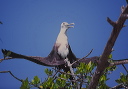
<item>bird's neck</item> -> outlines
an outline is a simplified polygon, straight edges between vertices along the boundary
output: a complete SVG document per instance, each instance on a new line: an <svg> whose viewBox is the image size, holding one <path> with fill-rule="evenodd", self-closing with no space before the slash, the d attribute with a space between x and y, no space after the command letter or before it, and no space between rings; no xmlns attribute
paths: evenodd
<svg viewBox="0 0 128 89"><path fill-rule="evenodd" d="M60 31L59 35L60 34L65 34L66 36L67 32L67 29L65 28L61 28Z"/></svg>
<svg viewBox="0 0 128 89"><path fill-rule="evenodd" d="M58 34L57 41L55 42L59 43L63 41L66 42L68 41L67 36L66 30L68 29L61 28L59 35Z"/></svg>
<svg viewBox="0 0 128 89"><path fill-rule="evenodd" d="M61 57L65 59L67 56L69 52L68 47L68 38L66 34L66 30L65 29L61 29L61 30L57 38L56 43L57 44L59 44L58 53Z"/></svg>

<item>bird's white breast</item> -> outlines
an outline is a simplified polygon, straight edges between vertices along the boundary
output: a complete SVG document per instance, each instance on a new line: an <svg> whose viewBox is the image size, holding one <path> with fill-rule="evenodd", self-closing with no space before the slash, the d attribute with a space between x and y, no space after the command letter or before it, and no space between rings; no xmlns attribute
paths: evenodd
<svg viewBox="0 0 128 89"><path fill-rule="evenodd" d="M62 34L58 35L58 37L56 43L61 45L59 46L58 50L58 54L62 56L60 57L66 58L69 52L68 47L68 40L66 35L65 34Z"/></svg>

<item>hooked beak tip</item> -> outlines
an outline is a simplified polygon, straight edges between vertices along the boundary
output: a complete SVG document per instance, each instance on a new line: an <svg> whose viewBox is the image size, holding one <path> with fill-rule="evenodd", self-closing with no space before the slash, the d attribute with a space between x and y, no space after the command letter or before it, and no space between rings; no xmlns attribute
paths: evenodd
<svg viewBox="0 0 128 89"><path fill-rule="evenodd" d="M70 25L75 25L75 23L70 23Z"/></svg>

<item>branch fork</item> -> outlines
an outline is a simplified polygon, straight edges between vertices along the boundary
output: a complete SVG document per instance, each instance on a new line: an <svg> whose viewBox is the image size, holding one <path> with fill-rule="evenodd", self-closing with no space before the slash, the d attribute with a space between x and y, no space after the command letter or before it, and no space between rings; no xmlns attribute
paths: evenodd
<svg viewBox="0 0 128 89"><path fill-rule="evenodd" d="M100 61L95 72L95 73L92 78L89 85L88 89L96 89L96 87L100 78L103 73L103 72L106 68L108 63L107 64L108 60L107 62L108 58L108 56L109 56L113 47L120 32L122 28L123 26L124 28L124 24L126 20L128 17L128 4L125 8L124 5L121 9L121 13L122 12L119 18L116 22L114 22L109 18L107 18L107 20L110 24L111 25L113 26L113 30L112 30L110 38L109 38L107 43L105 47L101 57L100 56ZM96 72L99 71L101 72L97 75ZM122 17L123 16L125 17Z"/></svg>

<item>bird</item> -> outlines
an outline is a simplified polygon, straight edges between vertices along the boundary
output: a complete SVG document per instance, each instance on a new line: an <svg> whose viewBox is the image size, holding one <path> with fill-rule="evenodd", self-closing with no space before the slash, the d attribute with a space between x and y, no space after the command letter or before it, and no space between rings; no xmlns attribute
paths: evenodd
<svg viewBox="0 0 128 89"><path fill-rule="evenodd" d="M0 63L1 62L4 60L13 59L17 58L29 60L30 61L44 66L48 66L57 68L59 70L63 69L63 71L67 73L68 71L71 72L72 75L70 75L69 79L72 80L74 80L75 79L74 74L73 72L72 74L73 69L72 71L71 69L68 65L68 64L70 61L71 65L74 61L75 62L72 66L72 68L77 68L75 67L79 66L80 62L85 63L89 63L90 60L95 62L95 59L96 61L99 57L86 58L82 58L82 59L76 57L74 53L72 51L68 41L67 31L69 28L73 28L74 23L70 23L70 24L66 22L63 22L61 25L60 31L55 42L51 51L48 55L47 57L32 56L28 56L13 52L14 51L6 50L7 49L2 49L2 53L4 54L4 59L0 59ZM67 62L64 61L67 59L69 62ZM71 83L74 84L74 82ZM9 58L6 58L7 57Z"/></svg>
<svg viewBox="0 0 128 89"><path fill-rule="evenodd" d="M63 22L61 25L61 28L55 43L51 52L51 53L47 56L50 57L50 59L55 60L63 60L63 62L66 58L69 59L69 60L71 63L76 60L76 57L72 51L68 41L67 32L67 31L69 28L73 28L75 26L71 26L75 24L73 23L68 24L67 22Z"/></svg>
<svg viewBox="0 0 128 89"><path fill-rule="evenodd" d="M11 59L15 58L26 59L30 61L34 62L41 65L48 66L54 66L61 69L65 69L67 68L63 66L66 64L64 60L67 59L72 63L77 60L77 59L73 52L72 51L68 41L67 32L67 31L69 28L73 28L74 23L70 23L70 24L66 22L62 22L60 29L60 31L56 40L51 51L47 57L30 56L28 56L16 53L9 50L3 49L2 48L2 52L4 55L8 55L6 56L13 58ZM68 67L67 70L69 70Z"/></svg>
<svg viewBox="0 0 128 89"><path fill-rule="evenodd" d="M57 50L59 55L64 59L66 59L68 54L69 54L69 49L70 51L69 46L67 34L67 30L72 27L73 27L75 26L71 26L69 25L74 25L74 23L68 24L67 22L63 22L61 25L60 33L59 34L56 41L55 46L58 46L58 49Z"/></svg>

